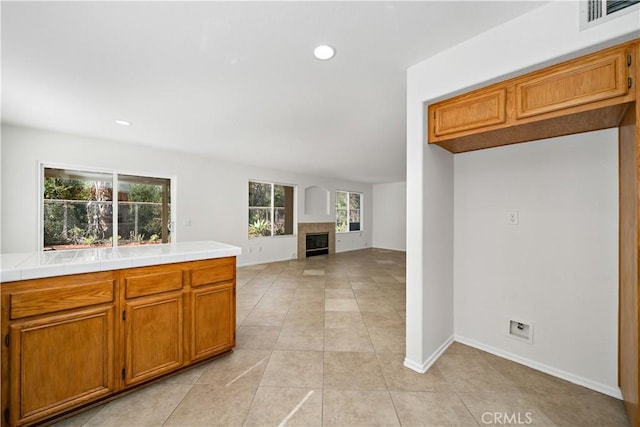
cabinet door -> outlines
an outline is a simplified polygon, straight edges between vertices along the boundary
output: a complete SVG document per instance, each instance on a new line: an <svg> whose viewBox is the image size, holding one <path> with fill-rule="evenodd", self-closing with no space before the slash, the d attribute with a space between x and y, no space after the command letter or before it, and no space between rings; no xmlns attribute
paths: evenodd
<svg viewBox="0 0 640 427"><path fill-rule="evenodd" d="M114 352L114 306L110 305L29 321L15 322L10 325L10 391L11 397L10 412L10 425L18 425L35 421L110 394L114 391L115 377L113 358Z"/></svg>
<svg viewBox="0 0 640 427"><path fill-rule="evenodd" d="M627 48L621 48L605 54L600 53L553 67L534 76L528 77L517 83L515 91L516 99L516 115L518 119L578 106L615 97L626 95L629 91L628 86Z"/></svg>
<svg viewBox="0 0 640 427"><path fill-rule="evenodd" d="M125 312L124 316L126 352L124 379L127 386L141 382L171 371L181 366L183 361L183 298L181 292L174 292L157 296L141 298L125 302Z"/></svg>
<svg viewBox="0 0 640 427"><path fill-rule="evenodd" d="M191 341L192 361L200 360L235 346L235 290L233 281L228 283L192 289L191 298Z"/></svg>
<svg viewBox="0 0 640 427"><path fill-rule="evenodd" d="M435 137L451 135L479 128L502 124L506 122L506 87L483 91L479 91L469 95L465 95L435 104L429 108L431 116L434 121L432 132Z"/></svg>

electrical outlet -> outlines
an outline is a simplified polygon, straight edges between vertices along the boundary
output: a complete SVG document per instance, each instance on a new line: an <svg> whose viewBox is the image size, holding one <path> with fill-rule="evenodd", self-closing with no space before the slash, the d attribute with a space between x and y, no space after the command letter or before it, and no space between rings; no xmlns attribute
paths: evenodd
<svg viewBox="0 0 640 427"><path fill-rule="evenodd" d="M519 320L514 320L510 319L509 322L508 336L525 342L529 344L533 344L533 324L530 322L526 322Z"/></svg>
<svg viewBox="0 0 640 427"><path fill-rule="evenodd" d="M517 211L509 211L511 212L507 212L507 224L510 225L518 225L519 223L519 215Z"/></svg>

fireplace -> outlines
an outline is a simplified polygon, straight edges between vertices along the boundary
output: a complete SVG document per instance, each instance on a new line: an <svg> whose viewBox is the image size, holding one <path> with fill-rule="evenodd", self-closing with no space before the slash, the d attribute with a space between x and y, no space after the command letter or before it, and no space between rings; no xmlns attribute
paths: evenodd
<svg viewBox="0 0 640 427"><path fill-rule="evenodd" d="M306 257L309 257L319 255L325 255L329 253L329 232L323 233L310 233L306 234L306 249L305 253Z"/></svg>
<svg viewBox="0 0 640 427"><path fill-rule="evenodd" d="M327 240L325 244L316 247L315 249L326 249L323 254L328 254L330 255L335 253L335 226L336 228L335 222L326 222L322 223L298 223L297 236L297 257L300 259L307 257L307 235L326 235ZM315 254L319 255L323 253L318 250ZM316 239L316 236L311 239Z"/></svg>

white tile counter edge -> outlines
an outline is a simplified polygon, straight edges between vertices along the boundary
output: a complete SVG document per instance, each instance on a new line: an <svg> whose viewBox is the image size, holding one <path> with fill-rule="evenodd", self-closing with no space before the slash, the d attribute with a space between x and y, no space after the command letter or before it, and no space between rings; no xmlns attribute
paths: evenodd
<svg viewBox="0 0 640 427"><path fill-rule="evenodd" d="M5 282L112 270L128 268L217 258L241 255L241 248L213 241L196 241L165 244L160 244L133 246L123 246L115 248L96 248L25 253L5 254L0 254L0 282Z"/></svg>

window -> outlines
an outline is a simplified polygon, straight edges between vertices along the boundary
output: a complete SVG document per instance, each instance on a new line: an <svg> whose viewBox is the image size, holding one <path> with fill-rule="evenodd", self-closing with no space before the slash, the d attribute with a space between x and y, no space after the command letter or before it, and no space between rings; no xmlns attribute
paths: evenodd
<svg viewBox="0 0 640 427"><path fill-rule="evenodd" d="M362 194L353 192L340 191L336 191L336 232L361 231L361 202Z"/></svg>
<svg viewBox="0 0 640 427"><path fill-rule="evenodd" d="M89 247L165 243L170 241L170 198L171 180L167 178L159 178L119 174L107 171L97 172L43 166L42 200L42 249L75 249ZM114 194L117 201L114 205Z"/></svg>
<svg viewBox="0 0 640 427"><path fill-rule="evenodd" d="M289 235L293 235L293 209L294 187L285 185L250 181L249 188L248 234L250 238L264 236Z"/></svg>

